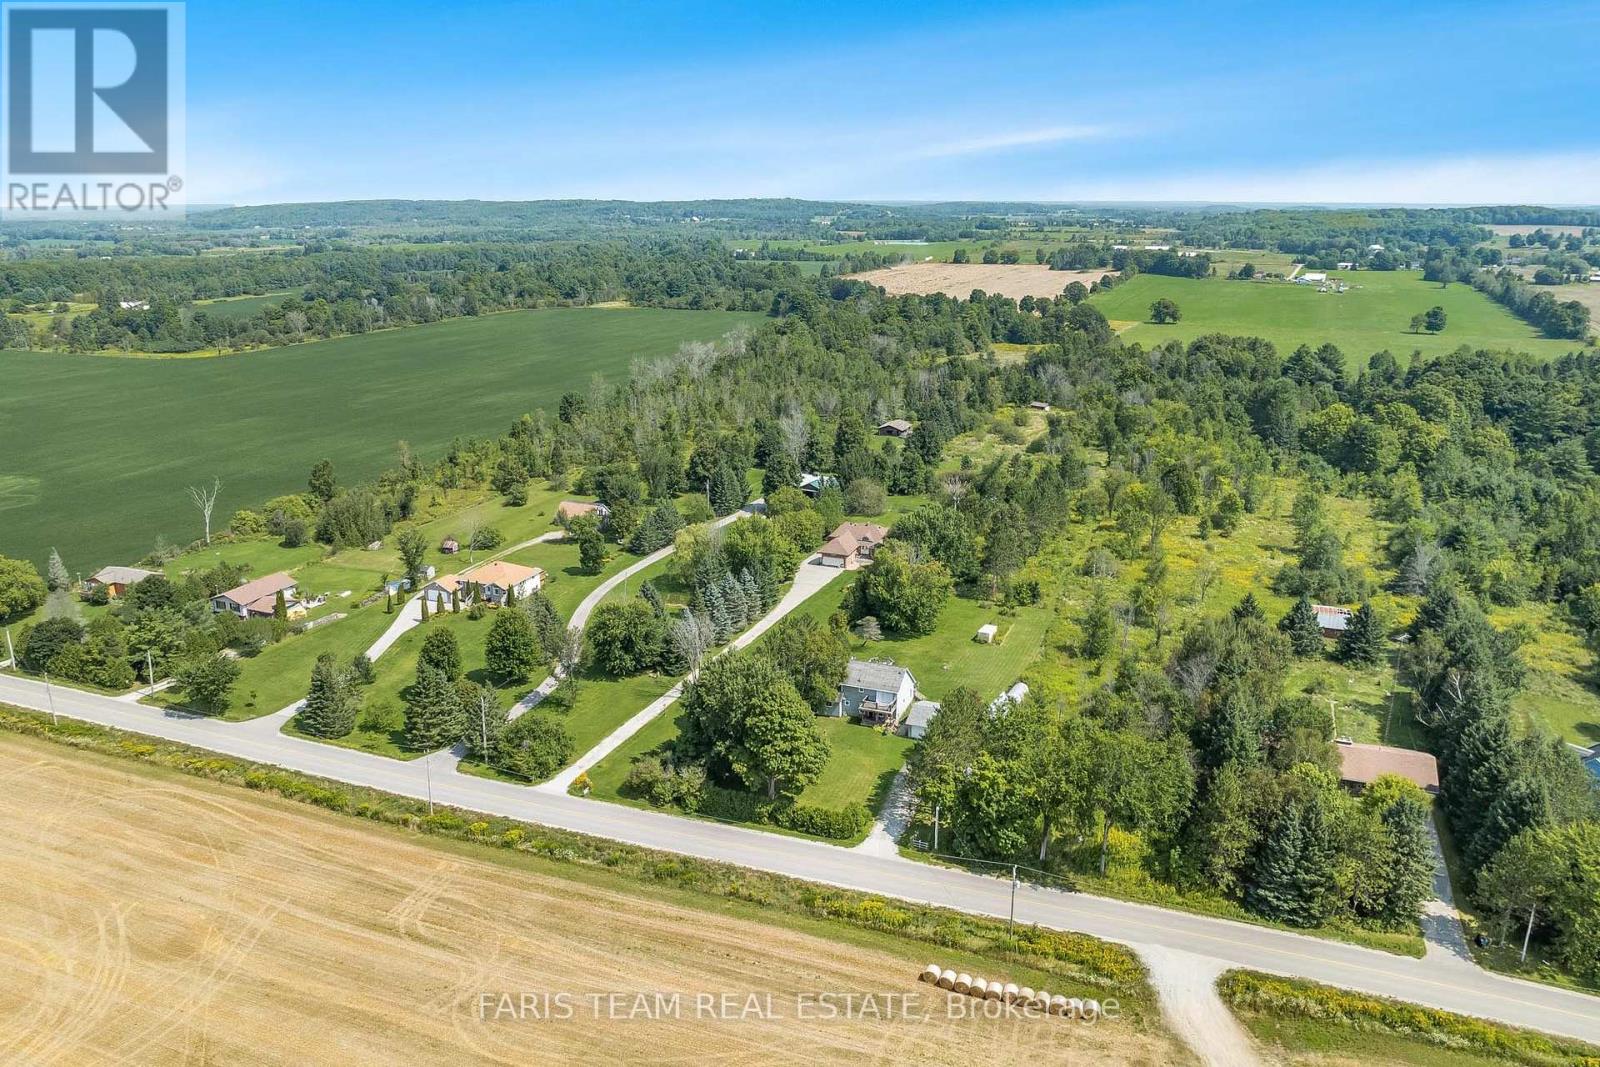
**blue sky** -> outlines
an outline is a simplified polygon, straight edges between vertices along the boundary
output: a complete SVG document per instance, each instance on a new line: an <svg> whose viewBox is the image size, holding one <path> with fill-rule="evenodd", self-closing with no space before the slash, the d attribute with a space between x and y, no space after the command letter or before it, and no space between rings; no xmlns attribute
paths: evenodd
<svg viewBox="0 0 1600 1067"><path fill-rule="evenodd" d="M554 197L690 198L782 195L824 199L1212 200L1309 202L1600 203L1600 3L1540 3L947 3L931 0L913 5L713 3L233 3L193 0L188 5L188 185L191 202L249 203L379 197L519 199Z"/></svg>

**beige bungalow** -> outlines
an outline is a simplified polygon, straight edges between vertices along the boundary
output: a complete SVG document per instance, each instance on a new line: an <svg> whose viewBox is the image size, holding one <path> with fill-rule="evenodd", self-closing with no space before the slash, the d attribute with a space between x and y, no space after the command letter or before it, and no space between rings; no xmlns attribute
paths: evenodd
<svg viewBox="0 0 1600 1067"><path fill-rule="evenodd" d="M287 617L296 618L304 615L310 605L300 598L297 581L285 572L277 572L245 583L211 598L211 608L216 613L227 612L243 618L256 617L270 617L275 614L280 593L283 599Z"/></svg>
<svg viewBox="0 0 1600 1067"><path fill-rule="evenodd" d="M98 571L84 582L85 589L90 592L104 588L109 599L115 599L124 595L128 588L148 578L156 576L158 572L133 567L117 566L107 566Z"/></svg>

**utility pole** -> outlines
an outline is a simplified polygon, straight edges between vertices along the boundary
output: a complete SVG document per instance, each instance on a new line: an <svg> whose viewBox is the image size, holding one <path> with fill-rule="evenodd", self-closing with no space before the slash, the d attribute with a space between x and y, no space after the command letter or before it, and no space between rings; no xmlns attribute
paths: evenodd
<svg viewBox="0 0 1600 1067"><path fill-rule="evenodd" d="M933 852L937 853L939 845L940 813L940 804L936 802L935 809L933 844Z"/></svg>
<svg viewBox="0 0 1600 1067"><path fill-rule="evenodd" d="M428 810L430 817L433 813L433 801L431 787L431 764L425 756L424 763L427 787L427 798Z"/></svg>
<svg viewBox="0 0 1600 1067"><path fill-rule="evenodd" d="M14 668L17 666L16 657L12 640L11 630L8 625L5 629L5 634L7 647L8 663Z"/></svg>
<svg viewBox="0 0 1600 1067"><path fill-rule="evenodd" d="M1015 913L1015 903L1018 880L1018 865L1012 864L1010 912L1008 918L1008 948L1013 942L1013 932Z"/></svg>
<svg viewBox="0 0 1600 1067"><path fill-rule="evenodd" d="M1329 697L1330 711L1330 717L1332 722L1333 733L1336 740L1338 736L1336 710L1336 701L1334 697Z"/></svg>
<svg viewBox="0 0 1600 1067"><path fill-rule="evenodd" d="M150 649L147 648L146 652L147 670L147 675L150 693L154 693L155 681L153 671L153 658Z"/></svg>
<svg viewBox="0 0 1600 1067"><path fill-rule="evenodd" d="M53 725L58 726L59 722L53 699L53 690L47 670L43 675L47 693L47 697L49 704Z"/></svg>
<svg viewBox="0 0 1600 1067"><path fill-rule="evenodd" d="M1536 909L1536 905L1530 905L1528 921L1525 932L1525 935L1521 951L1521 957L1520 962L1525 964L1534 923Z"/></svg>

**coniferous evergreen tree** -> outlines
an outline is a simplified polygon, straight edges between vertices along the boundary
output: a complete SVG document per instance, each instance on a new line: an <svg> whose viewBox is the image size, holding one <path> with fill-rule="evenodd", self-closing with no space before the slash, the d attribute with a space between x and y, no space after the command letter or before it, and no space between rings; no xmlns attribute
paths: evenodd
<svg viewBox="0 0 1600 1067"><path fill-rule="evenodd" d="M724 461L720 461L711 476L708 492L708 497L715 515L726 516L738 510L744 505L746 497L746 489L742 478Z"/></svg>
<svg viewBox="0 0 1600 1067"><path fill-rule="evenodd" d="M347 735L354 728L359 704L359 696L352 678L347 672L339 667L332 653L325 653L317 659L312 672L309 690L303 706L296 716L296 725L304 732L321 738L338 738Z"/></svg>
<svg viewBox="0 0 1600 1067"><path fill-rule="evenodd" d="M1403 797L1387 807L1382 817L1384 827L1390 839L1390 860L1384 875L1384 888L1379 898L1378 917L1396 926L1412 926L1418 921L1425 901L1431 897L1435 863L1426 806L1411 797Z"/></svg>
<svg viewBox="0 0 1600 1067"><path fill-rule="evenodd" d="M1232 618L1236 621L1243 621L1249 619L1265 621L1265 614L1252 592L1247 592L1245 596L1235 607L1232 612Z"/></svg>
<svg viewBox="0 0 1600 1067"><path fill-rule="evenodd" d="M1369 603L1363 603L1351 617L1347 628L1340 637L1337 649L1337 657L1341 662L1361 666L1369 666L1382 661L1387 634L1384 627Z"/></svg>
<svg viewBox="0 0 1600 1067"><path fill-rule="evenodd" d="M466 721L460 690L443 671L424 663L419 665L417 676L408 696L405 714L404 731L408 745L415 750L429 751L453 745L463 737Z"/></svg>
<svg viewBox="0 0 1600 1067"><path fill-rule="evenodd" d="M1289 639L1290 645L1296 656L1306 657L1320 655L1324 650L1323 636L1314 608L1308 595L1302 594L1291 607L1289 611L1278 623L1278 627Z"/></svg>

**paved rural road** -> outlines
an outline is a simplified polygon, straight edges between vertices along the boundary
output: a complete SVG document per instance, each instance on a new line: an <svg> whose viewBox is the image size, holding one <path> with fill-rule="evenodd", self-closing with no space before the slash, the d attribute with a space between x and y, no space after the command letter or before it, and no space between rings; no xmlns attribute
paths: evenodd
<svg viewBox="0 0 1600 1067"><path fill-rule="evenodd" d="M1600 1043L1600 999L1496 975L1452 959L1410 959L1288 932L1025 884L1016 893L1016 919L1025 923L1083 932L1136 947L1203 957L1207 966L1238 966L1311 979ZM1010 882L791 837L568 796L561 793L457 774L434 774L430 789L435 802L790 876L991 916L1007 916L1011 892ZM169 710L129 704L107 696L55 687L52 701L59 714L418 799L427 798L430 786L422 760L409 763ZM52 707L43 682L0 675L0 701L46 712Z"/></svg>

